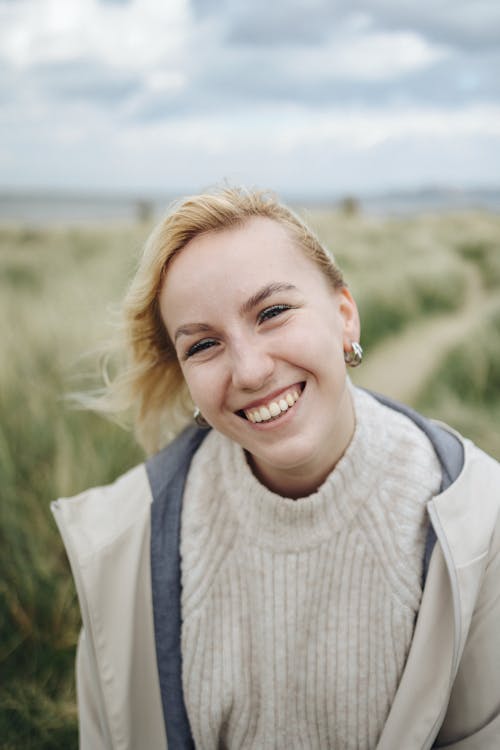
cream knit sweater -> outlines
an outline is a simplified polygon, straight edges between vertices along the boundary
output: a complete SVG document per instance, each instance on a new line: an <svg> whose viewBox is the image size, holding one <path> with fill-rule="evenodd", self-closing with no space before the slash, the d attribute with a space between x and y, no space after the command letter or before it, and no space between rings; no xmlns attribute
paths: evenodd
<svg viewBox="0 0 500 750"><path fill-rule="evenodd" d="M378 403L366 393L353 389L357 429L345 454L316 494L297 500L285 499L267 490L254 477L239 446L212 430L194 457L185 491L181 532L183 681L186 705L196 747L203 750L232 749L366 750L375 748L395 694L406 659L420 602L423 554L427 524L425 502L438 491L441 475L433 449L425 435L406 417Z"/></svg>

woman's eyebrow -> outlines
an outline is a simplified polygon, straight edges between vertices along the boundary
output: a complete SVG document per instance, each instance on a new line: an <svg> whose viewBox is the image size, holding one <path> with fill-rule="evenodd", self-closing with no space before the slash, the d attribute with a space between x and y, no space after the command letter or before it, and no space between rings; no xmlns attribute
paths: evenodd
<svg viewBox="0 0 500 750"><path fill-rule="evenodd" d="M176 331L174 337L174 344L177 340L182 334L188 336L203 332L209 332L213 330L209 325L202 323L191 323L179 327Z"/></svg>
<svg viewBox="0 0 500 750"><path fill-rule="evenodd" d="M297 287L293 284L281 282L273 282L263 287L254 294L241 306L240 311L241 315L248 313L270 296L276 293L286 291L298 291Z"/></svg>
<svg viewBox="0 0 500 750"><path fill-rule="evenodd" d="M281 282L273 282L264 286L253 295L240 307L240 315L246 314L273 294L285 291L298 291L297 287L293 284ZM199 333L212 332L212 327L204 323L191 323L180 326L176 331L174 337L174 344L181 335L189 336Z"/></svg>

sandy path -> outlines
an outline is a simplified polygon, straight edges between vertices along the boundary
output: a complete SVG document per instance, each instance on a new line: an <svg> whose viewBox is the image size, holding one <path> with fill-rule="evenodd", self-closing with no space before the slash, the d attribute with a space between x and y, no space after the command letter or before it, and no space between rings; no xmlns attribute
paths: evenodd
<svg viewBox="0 0 500 750"><path fill-rule="evenodd" d="M353 371L352 378L355 383L389 395L404 402L413 403L427 380L446 354L478 325L480 321L500 306L498 295L489 295L484 291L480 276L476 268L468 263L468 283L462 307L453 313L424 318L401 333L386 339L371 352L366 352L364 362L357 371Z"/></svg>

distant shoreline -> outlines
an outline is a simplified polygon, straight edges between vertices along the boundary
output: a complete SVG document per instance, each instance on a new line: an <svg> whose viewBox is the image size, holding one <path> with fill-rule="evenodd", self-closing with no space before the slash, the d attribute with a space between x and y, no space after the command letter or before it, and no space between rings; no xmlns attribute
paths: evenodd
<svg viewBox="0 0 500 750"><path fill-rule="evenodd" d="M54 224L75 225L92 223L129 222L156 220L164 214L172 201L181 194L131 194L65 191L10 190L2 189L0 193L0 222L42 226ZM496 188L459 189L447 188L423 188L418 190L394 191L377 194L348 193L329 196L314 196L282 195L284 199L293 205L311 209L338 209L369 216L392 217L412 216L421 213L439 213L478 210L500 213L500 187Z"/></svg>

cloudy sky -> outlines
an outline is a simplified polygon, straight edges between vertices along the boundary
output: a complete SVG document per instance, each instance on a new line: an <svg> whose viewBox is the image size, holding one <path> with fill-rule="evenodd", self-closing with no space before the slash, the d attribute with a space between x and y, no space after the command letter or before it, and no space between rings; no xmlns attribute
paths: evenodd
<svg viewBox="0 0 500 750"><path fill-rule="evenodd" d="M484 186L500 183L500 3L496 0L340 0L0 0L0 187L41 187L135 191L180 191L197 189L222 179L264 186L299 196L418 187L422 185Z"/></svg>

